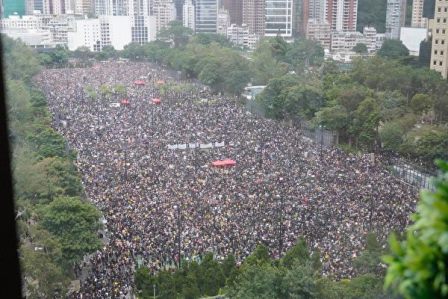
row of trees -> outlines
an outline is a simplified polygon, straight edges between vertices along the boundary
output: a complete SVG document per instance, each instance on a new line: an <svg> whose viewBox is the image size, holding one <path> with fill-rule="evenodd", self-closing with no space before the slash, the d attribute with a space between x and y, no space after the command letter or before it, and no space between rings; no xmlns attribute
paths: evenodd
<svg viewBox="0 0 448 299"><path fill-rule="evenodd" d="M347 72L340 71L336 63L330 61L323 63L317 72L308 72L306 76L288 73L271 79L266 88L258 97L257 101L269 117L277 119L299 119L309 121L316 126L320 125L337 132L340 141L358 149L373 151L381 147L412 158L431 162L436 158L448 159L447 143L448 131L448 84L436 72L423 68L418 68L406 64L400 49L388 42L377 57L355 61L351 70Z"/></svg>
<svg viewBox="0 0 448 299"><path fill-rule="evenodd" d="M100 214L94 207L83 200L83 189L79 175L73 163L76 155L67 145L65 141L51 126L52 121L43 95L33 87L31 78L40 68L36 55L22 43L14 41L6 37L2 37L4 61L6 62L6 83L9 131L12 149L15 198L17 213L17 221L20 237L20 258L27 298L61 298L65 296L69 282L73 277L73 265L86 254L99 248L100 242L97 236Z"/></svg>
<svg viewBox="0 0 448 299"><path fill-rule="evenodd" d="M338 298L345 299L358 298L396 298L383 290L383 279L385 270L381 265L381 257L384 251L377 241L375 235L369 234L366 239L366 250L353 262L359 274L354 279L337 281L330 277L321 276L322 268L319 252L311 252L303 239L299 239L298 243L293 247L280 259L273 259L269 256L268 249L262 245L257 246L253 253L239 266L236 265L234 257L230 255L224 260L220 262L214 260L211 253L206 254L200 262L192 262L184 261L180 269L173 271L162 271L152 275L147 267L143 266L138 269L135 275L135 279L140 298L153 298L154 292L157 298L197 298L222 294L231 298L311 298L329 299Z"/></svg>

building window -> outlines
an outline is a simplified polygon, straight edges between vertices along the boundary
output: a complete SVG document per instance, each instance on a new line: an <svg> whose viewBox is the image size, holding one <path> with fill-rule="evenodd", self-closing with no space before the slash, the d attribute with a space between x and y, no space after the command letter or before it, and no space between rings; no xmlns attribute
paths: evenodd
<svg viewBox="0 0 448 299"><path fill-rule="evenodd" d="M437 23L440 23L440 18L437 18Z"/></svg>
<svg viewBox="0 0 448 299"><path fill-rule="evenodd" d="M439 43L438 39L435 39L435 44L438 44Z"/></svg>
<svg viewBox="0 0 448 299"><path fill-rule="evenodd" d="M444 51L442 51L441 50L440 55L444 55Z"/></svg>
<svg viewBox="0 0 448 299"><path fill-rule="evenodd" d="M437 61L435 59L433 62L433 65L437 65Z"/></svg>
<svg viewBox="0 0 448 299"><path fill-rule="evenodd" d="M441 41L442 46L444 43L445 45L445 40L443 38Z"/></svg>
<svg viewBox="0 0 448 299"><path fill-rule="evenodd" d="M443 63L442 62L441 60L439 63L439 64L441 67Z"/></svg>
<svg viewBox="0 0 448 299"><path fill-rule="evenodd" d="M439 29L436 29L436 33L439 33Z"/></svg>
<svg viewBox="0 0 448 299"><path fill-rule="evenodd" d="M434 50L434 54L437 55L438 53L438 51L436 50Z"/></svg>

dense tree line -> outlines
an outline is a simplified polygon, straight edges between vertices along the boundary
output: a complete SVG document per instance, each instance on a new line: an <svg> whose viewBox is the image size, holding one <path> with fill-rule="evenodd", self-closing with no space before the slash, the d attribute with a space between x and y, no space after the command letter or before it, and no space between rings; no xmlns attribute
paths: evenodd
<svg viewBox="0 0 448 299"><path fill-rule="evenodd" d="M73 265L86 254L99 248L100 244L97 234L100 213L83 199L83 190L79 174L73 164L76 154L68 148L66 142L51 126L52 120L46 105L46 100L40 92L33 87L32 76L41 68L35 54L23 44L2 36L4 61L6 62L6 84L9 130L11 143L17 223L20 236L19 254L27 298L61 298L65 296L68 284L73 277Z"/></svg>
<svg viewBox="0 0 448 299"><path fill-rule="evenodd" d="M213 253L208 253L198 261L183 261L181 268L176 270L165 270L155 274L151 273L147 267L143 266L138 269L135 275L136 284L140 298L153 298L154 292L157 298L197 298L222 294L230 298L243 298L247 299L256 298L309 298L330 299L339 298L344 299L359 298L396 298L383 290L384 269L381 265L381 258L384 250L377 241L375 235L369 234L366 239L366 250L354 261L359 275L349 280L336 281L330 277L321 276L322 268L319 252L311 252L303 239L299 239L298 243L293 247L280 259L271 258L265 246L259 245L254 251L241 265L237 266L234 258L231 254L224 261L217 261L213 259Z"/></svg>
<svg viewBox="0 0 448 299"><path fill-rule="evenodd" d="M327 61L319 68L319 72L309 72L306 76L288 73L270 80L265 90L256 99L268 116L277 119L297 119L309 121L316 126L321 125L338 133L339 143L347 144L353 148L371 151L382 149L395 152L407 157L420 160L429 164L436 158L448 159L447 143L448 131L448 84L439 74L426 68L418 68L406 63L407 51L404 51L398 42L386 43L376 57L354 61L351 71L341 72L334 62Z"/></svg>

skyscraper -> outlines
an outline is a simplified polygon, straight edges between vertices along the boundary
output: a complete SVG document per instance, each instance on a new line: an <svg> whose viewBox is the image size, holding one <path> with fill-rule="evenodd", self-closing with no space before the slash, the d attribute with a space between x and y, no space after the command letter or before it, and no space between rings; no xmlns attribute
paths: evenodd
<svg viewBox="0 0 448 299"><path fill-rule="evenodd" d="M243 0L243 23L248 25L249 32L255 34L259 36L263 36L265 32L265 4L266 0Z"/></svg>
<svg viewBox="0 0 448 299"><path fill-rule="evenodd" d="M358 0L327 0L325 15L326 13L326 18L331 27L331 31L356 31L357 19L357 10Z"/></svg>
<svg viewBox="0 0 448 299"><path fill-rule="evenodd" d="M195 31L198 33L216 33L217 29L217 22L218 4L218 0L196 0L195 7L196 20L195 23Z"/></svg>
<svg viewBox="0 0 448 299"><path fill-rule="evenodd" d="M434 22L432 30L432 42L431 59L431 63L430 68L440 73L445 80L448 76L448 1L436 1L434 17Z"/></svg>
<svg viewBox="0 0 448 299"><path fill-rule="evenodd" d="M314 27L314 25L321 26L318 24L323 24L328 23L326 20L326 0L302 0L302 18L300 28L298 28L302 35L306 34L308 26L308 23L312 23Z"/></svg>
<svg viewBox="0 0 448 299"><path fill-rule="evenodd" d="M424 0L415 0L413 1L412 14L411 27L425 28L427 25L427 19L423 17L423 8Z"/></svg>
<svg viewBox="0 0 448 299"><path fill-rule="evenodd" d="M386 23L386 31L385 33L387 38L394 39L400 39L400 29L404 26L405 22L406 10L406 0L387 0Z"/></svg>
<svg viewBox="0 0 448 299"><path fill-rule="evenodd" d="M266 15L265 36L273 36L280 35L284 37L292 37L292 4L293 0L266 0Z"/></svg>
<svg viewBox="0 0 448 299"><path fill-rule="evenodd" d="M183 26L192 29L194 32L195 28L195 7L192 0L185 0L183 7L183 11L182 15L183 21Z"/></svg>
<svg viewBox="0 0 448 299"><path fill-rule="evenodd" d="M222 7L223 7L229 12L231 25L232 24L236 24L240 26L242 25L243 19L243 1L241 0L222 0Z"/></svg>
<svg viewBox="0 0 448 299"><path fill-rule="evenodd" d="M176 19L176 8L174 2L171 0L166 0L162 1L158 0L160 1L155 1L153 5L153 9L152 13L155 18L156 25L155 30L157 35L158 34L162 28L166 27L169 23L170 22Z"/></svg>

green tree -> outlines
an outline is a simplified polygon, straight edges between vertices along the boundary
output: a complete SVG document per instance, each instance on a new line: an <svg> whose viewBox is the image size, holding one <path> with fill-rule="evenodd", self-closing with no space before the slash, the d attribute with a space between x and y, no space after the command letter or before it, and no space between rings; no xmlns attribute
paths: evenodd
<svg viewBox="0 0 448 299"><path fill-rule="evenodd" d="M353 51L360 54L364 54L368 53L368 50L367 46L363 43L358 43L353 47Z"/></svg>
<svg viewBox="0 0 448 299"><path fill-rule="evenodd" d="M181 47L185 46L188 41L189 37L192 36L193 32L190 28L187 28L183 26L181 21L171 21L168 25L167 27L161 29L158 35L158 38L163 40L172 40L173 43L175 48Z"/></svg>
<svg viewBox="0 0 448 299"><path fill-rule="evenodd" d="M419 115L423 114L427 112L432 108L434 104L432 99L429 95L425 94L422 94L418 93L412 97L410 104L410 107L415 114Z"/></svg>
<svg viewBox="0 0 448 299"><path fill-rule="evenodd" d="M362 32L364 27L369 26L374 26L379 33L385 33L386 15L386 8L387 0L359 0L358 4L357 25L357 31Z"/></svg>
<svg viewBox="0 0 448 299"><path fill-rule="evenodd" d="M281 284L283 275L280 270L267 264L263 265L250 264L238 277L234 288L229 291L230 298L253 299L260 298L265 299L280 298Z"/></svg>
<svg viewBox="0 0 448 299"><path fill-rule="evenodd" d="M395 59L403 58L409 55L409 51L400 40L390 39L386 39L378 52L379 56L384 58Z"/></svg>
<svg viewBox="0 0 448 299"><path fill-rule="evenodd" d="M42 227L46 229L54 235L60 241L65 264L70 264L79 260L86 254L95 251L101 246L97 235L97 231L100 227L99 220L99 213L92 205L82 201L78 198L74 197L59 197L46 206L42 208L41 214L42 220Z"/></svg>
<svg viewBox="0 0 448 299"><path fill-rule="evenodd" d="M313 268L313 265L309 261L305 263L300 262L296 261L289 271L284 276L282 282L282 296L279 298L294 298L309 299L316 298L317 292L317 287L316 283L317 273Z"/></svg>
<svg viewBox="0 0 448 299"><path fill-rule="evenodd" d="M384 258L384 261L389 265L385 283L385 287L392 287L406 298L446 298L448 294L448 283L446 279L448 272L446 264L448 256L448 163L439 161L438 164L442 171L435 183L436 190L432 192L427 190L421 193L416 213L412 217L414 223L407 230L406 239L400 243L393 234L389 242L392 253Z"/></svg>

